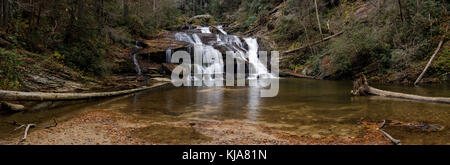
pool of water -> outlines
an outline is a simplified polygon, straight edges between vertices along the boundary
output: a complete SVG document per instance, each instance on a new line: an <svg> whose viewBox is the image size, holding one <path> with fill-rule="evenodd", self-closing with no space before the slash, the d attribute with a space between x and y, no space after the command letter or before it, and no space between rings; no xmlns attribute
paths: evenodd
<svg viewBox="0 0 450 165"><path fill-rule="evenodd" d="M381 120L424 121L441 125L445 127L441 132L423 132L405 129L386 129L394 137L401 140L403 144L450 144L450 136L448 127L450 123L450 105L446 104L428 103L379 97L375 96L367 97L352 97L349 93L352 87L352 83L348 81L334 81L299 79L280 79L280 90L277 97L268 98L259 97L260 87L218 87L214 88L198 87L163 88L139 93L132 96L100 101L61 108L55 111L44 111L29 113L23 113L0 117L3 121L22 120L36 120L50 122L53 117L73 116L79 113L93 109L105 109L123 112L141 119L160 121L173 121L195 119L230 120L238 120L264 124L274 129L282 130L294 134L302 136L323 137L332 135L345 137L350 136L361 135L364 129L358 122L362 118L375 121ZM435 96L450 97L450 91L448 86L439 86L418 88L398 86L387 86L379 85L378 88L408 93ZM0 126L0 136L5 134L10 127Z"/></svg>

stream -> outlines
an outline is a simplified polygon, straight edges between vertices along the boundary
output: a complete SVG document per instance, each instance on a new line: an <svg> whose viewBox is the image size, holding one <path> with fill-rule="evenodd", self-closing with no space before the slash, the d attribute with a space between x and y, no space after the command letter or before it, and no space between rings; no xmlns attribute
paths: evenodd
<svg viewBox="0 0 450 165"><path fill-rule="evenodd" d="M57 109L26 113L19 113L8 116L0 116L1 121L11 121L42 123L51 123L52 119L56 117L60 121L74 117L81 113L99 109L120 112L140 119L164 122L173 121L189 121L195 119L204 119L222 121L233 120L263 124L273 129L284 131L300 136L323 137L334 135L342 137L355 136L361 134L364 129L358 122L361 118L375 121L384 120L417 121L425 121L442 125L444 129L437 132L423 132L406 129L384 129L397 139L401 140L403 144L450 144L450 133L448 127L450 123L450 105L444 104L429 103L379 97L375 96L367 97L352 97L348 94L353 85L348 81L337 81L294 79L280 79L280 91L278 97L268 98L260 98L258 87L233 87L219 88L197 87L186 87L157 89L139 93L133 96L84 103ZM449 87L413 88L389 85L390 87L405 92L433 96L450 96ZM6 137L16 127L10 124L0 124L0 137Z"/></svg>
<svg viewBox="0 0 450 165"><path fill-rule="evenodd" d="M331 136L348 137L361 135L364 131L363 126L358 122L362 119L375 121L386 120L413 121L424 121L441 125L445 128L436 132L423 132L407 129L397 129L385 128L390 135L400 140L404 144L443 144L450 145L450 132L448 127L450 123L450 105L433 103L420 102L374 96L366 97L352 97L349 92L352 88L352 81L335 81L300 79L280 78L279 92L278 96L270 98L260 98L260 87L174 87L151 90L123 97L92 101L86 101L56 109L31 112L26 112L0 116L0 139L10 136L16 126L9 124L15 121L26 123L50 123L56 117L60 122L77 116L81 113L100 109L108 111L118 112L144 120L163 122L178 121L188 121L202 119L220 121L233 120L261 124L276 130L284 131L299 136L310 136L316 138ZM174 34L177 40L186 42L203 48L202 55L210 55L214 56L211 61L204 63L200 66L195 66L205 74L223 73L224 69L216 64L223 64L221 49L236 51L236 58L248 62L255 72L251 73L248 78L260 76L272 76L257 58L258 44L255 38L240 38L226 33L220 25L216 27L220 34L211 33L211 27L202 27L195 29L201 33L181 32ZM372 85L377 88L400 92L428 96L450 97L450 86L444 85L429 87L410 87L391 85ZM141 75L141 70L135 54L132 61L136 66L137 74ZM165 53L166 58L170 58L173 51L169 49Z"/></svg>

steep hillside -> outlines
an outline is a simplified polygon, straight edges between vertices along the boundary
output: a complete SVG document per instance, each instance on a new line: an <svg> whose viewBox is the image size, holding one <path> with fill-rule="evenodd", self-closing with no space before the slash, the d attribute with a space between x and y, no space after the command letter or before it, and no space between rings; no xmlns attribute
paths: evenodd
<svg viewBox="0 0 450 165"><path fill-rule="evenodd" d="M423 0L419 1L413 0L390 1L384 0L355 0L351 1L341 0L327 1L317 0L317 14L314 1L298 1L294 0L274 1L243 1L241 6L237 12L233 12L228 19L232 19L230 29L240 32L244 35L255 35L266 41L276 50L282 52L282 58L281 65L283 69L323 79L350 79L356 74L362 72L369 76L370 80L385 83L401 83L412 84L420 74L435 50L440 40L444 37L444 45L424 77L422 83L444 83L449 81L450 69L448 34L446 30L449 24L448 5L446 1Z"/></svg>

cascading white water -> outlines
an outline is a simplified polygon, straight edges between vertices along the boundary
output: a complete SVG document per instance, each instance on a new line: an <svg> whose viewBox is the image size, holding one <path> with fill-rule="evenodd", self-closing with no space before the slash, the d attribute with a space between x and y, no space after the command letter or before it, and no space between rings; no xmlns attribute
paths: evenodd
<svg viewBox="0 0 450 165"><path fill-rule="evenodd" d="M244 38L249 48L248 53L249 63L251 68L250 71L249 79L257 79L259 75L262 78L274 78L268 71L266 66L259 60L258 56L258 52L259 46L256 38Z"/></svg>
<svg viewBox="0 0 450 165"><path fill-rule="evenodd" d="M228 35L226 31L223 30L223 26L221 25L219 25L215 27L223 34L226 35Z"/></svg>
<svg viewBox="0 0 450 165"><path fill-rule="evenodd" d="M175 35L175 39L179 41L182 41L187 42L193 44L195 43L193 39L192 40L191 36L185 33L183 33L179 32L181 33L176 33Z"/></svg>
<svg viewBox="0 0 450 165"><path fill-rule="evenodd" d="M135 53L134 51L133 58L133 62L136 68L137 73L138 75L142 75L142 72L139 64L137 58L137 50L136 51ZM139 47L138 44L138 42L137 40L135 44L136 49L140 48Z"/></svg>
<svg viewBox="0 0 450 165"><path fill-rule="evenodd" d="M181 32L175 34L175 40L187 42L198 47L202 49L202 60L203 62L200 67L199 65L194 65L194 69L195 68L205 75L209 75L213 80L214 74L224 74L224 64L221 52L212 46L221 46L235 52L235 58L239 59L243 61L248 61L252 71L249 76L249 79L264 78L274 78L274 76L269 73L267 69L263 64L258 58L258 52L259 46L256 38L244 38L244 40L248 46L247 50L239 37L234 35L228 35L222 28L222 26L215 26L222 34L215 34L216 39L210 42L203 43L202 39L197 33L189 34ZM198 27L204 35L200 35L208 40L211 36L205 34L211 34L210 27ZM193 76L194 80L198 80Z"/></svg>
<svg viewBox="0 0 450 165"><path fill-rule="evenodd" d="M224 66L222 55L219 51L211 46L207 45L206 44L203 48L202 54L203 56L203 74L205 75L209 75L210 80L212 80L213 79L215 74L224 74L224 70L223 66Z"/></svg>
<svg viewBox="0 0 450 165"><path fill-rule="evenodd" d="M166 49L166 63L170 64L171 62L172 53L172 49L169 47L170 48Z"/></svg>
<svg viewBox="0 0 450 165"><path fill-rule="evenodd" d="M198 29L200 29L202 33L209 33L207 34L211 33L210 28L211 27L198 27Z"/></svg>
<svg viewBox="0 0 450 165"><path fill-rule="evenodd" d="M195 44L203 45L203 43L199 36L196 34L192 34L193 39L194 37Z"/></svg>

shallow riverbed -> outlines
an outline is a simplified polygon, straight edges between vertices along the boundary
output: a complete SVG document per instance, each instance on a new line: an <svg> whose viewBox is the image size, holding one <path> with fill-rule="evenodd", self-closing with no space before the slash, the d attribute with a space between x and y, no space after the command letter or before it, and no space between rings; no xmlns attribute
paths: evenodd
<svg viewBox="0 0 450 165"><path fill-rule="evenodd" d="M106 100L83 103L53 110L17 114L0 117L3 122L0 126L0 138L10 136L12 130L16 127L6 124L15 121L26 123L51 123L53 118L63 121L88 111L98 109L122 113L139 120L146 120L154 122L171 122L201 120L226 121L242 121L248 123L260 124L275 130L287 132L291 134L316 138L322 138L330 136L351 137L361 135L364 131L363 126L358 123L362 118L374 121L385 120L414 121L426 121L444 126L443 130L436 132L422 132L414 130L393 128L387 127L385 130L394 137L401 140L403 144L450 144L450 133L448 127L450 123L450 105L444 104L428 103L371 96L373 97L353 97L349 95L352 85L350 81L334 81L298 79L280 79L280 87L279 96L272 98L259 98L260 89L256 87L236 87L216 88L198 87L164 88L138 93L132 96L115 98ZM430 96L439 96L450 97L450 89L446 86L417 88L394 86L375 86L383 89ZM156 127L149 127L147 131L155 131ZM151 136L160 136L155 134Z"/></svg>

